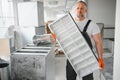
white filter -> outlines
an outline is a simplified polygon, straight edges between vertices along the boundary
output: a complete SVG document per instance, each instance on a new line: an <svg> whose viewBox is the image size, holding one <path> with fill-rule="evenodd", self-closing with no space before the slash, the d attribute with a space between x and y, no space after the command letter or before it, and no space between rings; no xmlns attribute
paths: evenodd
<svg viewBox="0 0 120 80"><path fill-rule="evenodd" d="M85 76L99 69L98 62L92 51L87 43L83 37L81 33L77 27L70 14L66 14L66 15L58 20L55 21L49 25L49 27L53 33L55 33L59 44L63 50L67 58L70 62L77 74L81 77Z"/></svg>

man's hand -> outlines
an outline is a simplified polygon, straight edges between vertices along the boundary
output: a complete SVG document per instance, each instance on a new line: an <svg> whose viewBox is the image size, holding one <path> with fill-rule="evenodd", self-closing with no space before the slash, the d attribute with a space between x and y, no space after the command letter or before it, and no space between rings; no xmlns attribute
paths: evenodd
<svg viewBox="0 0 120 80"><path fill-rule="evenodd" d="M56 35L53 33L51 33L52 40L55 41L56 41Z"/></svg>
<svg viewBox="0 0 120 80"><path fill-rule="evenodd" d="M105 66L103 58L98 58L99 66L101 69L104 69Z"/></svg>

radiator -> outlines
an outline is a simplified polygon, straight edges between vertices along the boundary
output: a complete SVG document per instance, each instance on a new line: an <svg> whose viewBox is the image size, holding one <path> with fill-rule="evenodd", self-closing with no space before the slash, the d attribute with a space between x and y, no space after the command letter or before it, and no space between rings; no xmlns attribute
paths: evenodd
<svg viewBox="0 0 120 80"><path fill-rule="evenodd" d="M54 65L55 67L54 62L55 61L54 58L55 60L54 54L52 50L54 49L49 47L50 48L39 47L41 48L37 47L24 47L26 48L17 51L13 53L12 52L11 59L11 79L14 80L55 80Z"/></svg>

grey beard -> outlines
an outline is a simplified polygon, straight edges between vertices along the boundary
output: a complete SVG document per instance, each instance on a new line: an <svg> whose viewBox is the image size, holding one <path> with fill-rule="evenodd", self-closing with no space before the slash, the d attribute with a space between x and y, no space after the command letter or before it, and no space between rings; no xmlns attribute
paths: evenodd
<svg viewBox="0 0 120 80"><path fill-rule="evenodd" d="M78 18L84 18L84 15L79 16L77 15Z"/></svg>

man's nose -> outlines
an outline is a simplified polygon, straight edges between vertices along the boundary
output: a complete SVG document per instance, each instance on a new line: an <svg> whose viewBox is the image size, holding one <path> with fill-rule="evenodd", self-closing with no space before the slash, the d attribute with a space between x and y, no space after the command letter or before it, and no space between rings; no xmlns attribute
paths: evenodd
<svg viewBox="0 0 120 80"><path fill-rule="evenodd" d="M80 8L78 11L79 12L81 12Z"/></svg>

